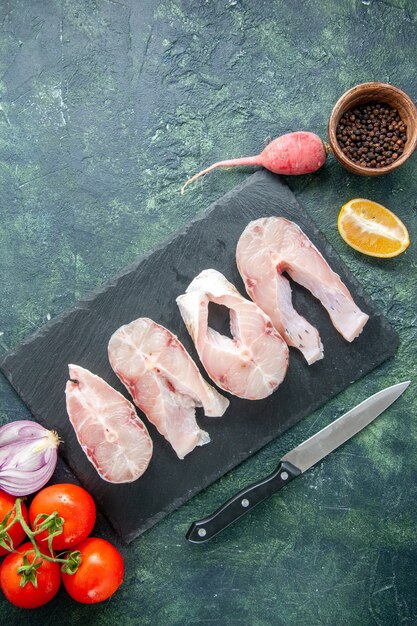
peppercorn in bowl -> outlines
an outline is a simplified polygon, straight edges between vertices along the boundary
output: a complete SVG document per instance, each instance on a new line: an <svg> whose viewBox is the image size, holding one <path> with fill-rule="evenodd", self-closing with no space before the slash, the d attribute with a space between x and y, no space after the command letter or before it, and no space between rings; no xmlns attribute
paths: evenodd
<svg viewBox="0 0 417 626"><path fill-rule="evenodd" d="M343 166L353 173L366 176L377 176L389 173L399 167L411 156L417 145L417 108L409 96L402 90L386 83L371 82L358 85L350 89L339 99L334 107L329 120L328 129L329 143L336 158Z"/></svg>

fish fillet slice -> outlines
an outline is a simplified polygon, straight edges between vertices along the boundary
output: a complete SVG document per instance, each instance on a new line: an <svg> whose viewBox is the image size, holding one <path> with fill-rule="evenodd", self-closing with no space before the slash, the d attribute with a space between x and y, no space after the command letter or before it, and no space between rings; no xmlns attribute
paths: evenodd
<svg viewBox="0 0 417 626"><path fill-rule="evenodd" d="M222 396L203 379L196 365L181 343L170 331L148 318L140 318L116 330L110 340L108 350L111 366L132 396L136 405L144 412L149 420L167 440L171 444L179 458L183 458L197 446L203 445L211 441L208 433L199 428L195 418L195 408L203 406L205 414L209 416L222 416L230 402Z"/></svg>
<svg viewBox="0 0 417 626"><path fill-rule="evenodd" d="M101 477L108 482L117 483L133 482L143 474L149 465L153 450L152 441L145 426L136 413L134 406L125 398L102 379L89 371L77 365L69 364L69 379L66 385L66 401L68 415L82 449Z"/></svg>
<svg viewBox="0 0 417 626"><path fill-rule="evenodd" d="M345 285L298 225L284 218L278 217L270 217L256 220L249 223L238 241L236 255L237 264L248 294L271 318L274 325L290 346L298 348L310 364L323 357L323 350L318 331L293 309L290 283L283 275L284 271L295 281L306 288L321 302L328 312L334 326L347 341L352 342L359 334L370 317L359 309Z"/></svg>
<svg viewBox="0 0 417 626"><path fill-rule="evenodd" d="M219 271L208 269L200 273L191 283L184 294L177 298L177 303L188 330L194 342L201 361L212 380L221 388L240 397L254 400L263 398L271 394L284 379L288 365L288 348L279 334L273 327L270 319L252 302L242 297L233 285ZM233 338L222 335L208 325L208 309L209 301L229 308L231 333Z"/></svg>

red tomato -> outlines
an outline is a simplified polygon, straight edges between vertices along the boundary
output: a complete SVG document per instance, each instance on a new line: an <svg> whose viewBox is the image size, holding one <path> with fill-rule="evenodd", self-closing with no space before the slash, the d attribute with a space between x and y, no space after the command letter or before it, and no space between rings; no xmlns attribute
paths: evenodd
<svg viewBox="0 0 417 626"><path fill-rule="evenodd" d="M34 498L29 509L30 522L33 530L35 518L40 514L50 514L56 511L60 517L64 518L63 533L54 537L52 544L54 550L62 550L72 548L87 538L94 526L96 518L96 509L94 501L88 492L81 487L73 484L55 484L42 489ZM48 532L44 531L35 537L38 544L43 548L47 547Z"/></svg>
<svg viewBox="0 0 417 626"><path fill-rule="evenodd" d="M24 587L20 587L21 576L18 572L18 568L22 566L24 553L32 548L32 550L28 555L28 560L31 564L35 557L35 555L32 544L29 542L20 546L18 553L10 553L4 560L0 568L0 587L7 599L13 604L22 608L37 608L49 602L57 593L59 589L61 580L60 564L44 560L41 565L37 570L37 587L34 586L31 581L27 582Z"/></svg>
<svg viewBox="0 0 417 626"><path fill-rule="evenodd" d="M5 517L13 507L16 499L17 498L1 490L0 491L0 522L2 522ZM26 535L20 523L16 522L12 528L8 532L8 533L12 539L14 548L20 545ZM26 505L21 501L21 508L24 519L28 524L28 513ZM0 556L10 553L6 549L0 546ZM9 519L8 524L16 517L14 512Z"/></svg>
<svg viewBox="0 0 417 626"><path fill-rule="evenodd" d="M123 558L114 546L102 538L88 538L76 548L81 552L82 562L75 574L71 575L63 573L62 577L64 585L69 595L78 602L89 604L100 602L107 599L115 592L122 582L124 571L124 563Z"/></svg>

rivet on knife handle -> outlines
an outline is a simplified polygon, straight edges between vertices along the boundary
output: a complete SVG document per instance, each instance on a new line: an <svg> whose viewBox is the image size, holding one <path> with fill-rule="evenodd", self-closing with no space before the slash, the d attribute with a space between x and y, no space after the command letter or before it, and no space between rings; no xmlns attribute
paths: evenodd
<svg viewBox="0 0 417 626"><path fill-rule="evenodd" d="M194 543L202 543L212 538L226 527L238 519L257 505L290 482L294 478L300 474L300 470L290 463L285 461L279 464L277 469L269 476L247 487L232 497L210 516L201 520L193 522L186 536L188 540Z"/></svg>

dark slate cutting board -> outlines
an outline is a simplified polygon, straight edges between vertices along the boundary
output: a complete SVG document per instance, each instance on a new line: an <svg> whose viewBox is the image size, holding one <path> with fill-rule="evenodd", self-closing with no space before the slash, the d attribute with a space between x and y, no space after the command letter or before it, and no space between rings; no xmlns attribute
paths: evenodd
<svg viewBox="0 0 417 626"><path fill-rule="evenodd" d="M1 369L37 419L46 426L57 430L63 441L61 452L81 482L93 495L98 505L124 540L130 541L298 421L393 354L398 344L397 335L342 262L282 180L264 171L259 171L211 206L203 216L151 254L140 260L72 310L49 323L2 359ZM250 401L231 397L231 404L223 418L205 418L199 409L197 413L199 425L211 435L211 443L194 451L182 461L178 460L172 449L151 424L149 430L154 443L154 454L147 472L135 483L115 486L102 480L82 452L66 415L64 390L67 377L67 363L77 363L99 375L126 396L126 391L110 368L107 357L107 343L112 333L121 325L141 316L151 317L177 334L205 375L179 313L175 300L197 273L206 268L216 268L245 293L235 262L236 241L250 220L272 215L282 215L298 223L344 280L359 306L371 316L359 338L349 345L334 329L323 307L303 289L293 284L295 307L319 329L324 347L325 358L309 367L296 350L290 350L290 366L285 380L276 392L264 401ZM227 318L219 307L214 310L212 324L218 328Z"/></svg>

